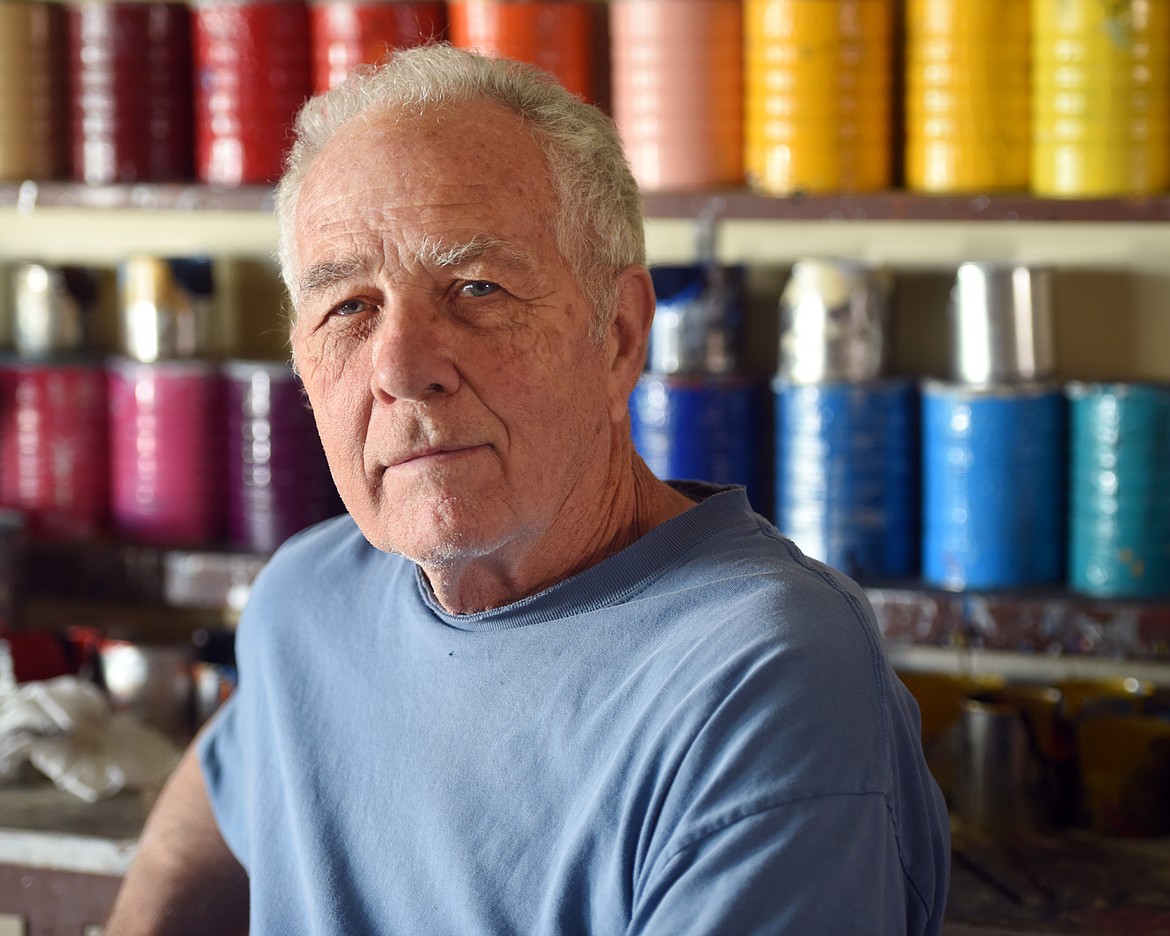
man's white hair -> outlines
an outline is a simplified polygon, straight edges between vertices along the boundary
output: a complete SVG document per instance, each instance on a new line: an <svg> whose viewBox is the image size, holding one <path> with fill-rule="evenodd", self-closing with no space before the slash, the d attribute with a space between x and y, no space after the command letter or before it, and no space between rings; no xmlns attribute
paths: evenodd
<svg viewBox="0 0 1170 936"><path fill-rule="evenodd" d="M511 110L526 124L547 160L557 203L551 224L559 251L575 275L593 309L595 337L600 338L612 318L616 300L616 275L629 265L646 263L641 198L627 163L615 125L601 110L576 98L545 73L524 64L435 44L393 52L384 64L359 68L342 84L309 100L298 114L294 129L296 135L274 198L279 231L278 259L282 277L295 304L297 281L294 218L302 182L320 151L341 127L355 120L372 120L390 113L420 115L446 107L489 100Z"/></svg>

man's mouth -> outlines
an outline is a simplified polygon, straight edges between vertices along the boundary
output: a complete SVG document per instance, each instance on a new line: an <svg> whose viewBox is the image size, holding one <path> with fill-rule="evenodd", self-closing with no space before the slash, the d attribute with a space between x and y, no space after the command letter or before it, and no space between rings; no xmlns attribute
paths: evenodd
<svg viewBox="0 0 1170 936"><path fill-rule="evenodd" d="M390 469L409 466L416 467L423 467L454 462L462 458L475 454L485 447L481 444L465 445L456 445L431 446L414 451L393 461L388 465Z"/></svg>

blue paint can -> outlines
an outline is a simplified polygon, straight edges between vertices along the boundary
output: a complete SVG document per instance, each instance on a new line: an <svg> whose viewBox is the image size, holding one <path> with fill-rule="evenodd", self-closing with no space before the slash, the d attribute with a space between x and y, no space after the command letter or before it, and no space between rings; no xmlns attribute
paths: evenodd
<svg viewBox="0 0 1170 936"><path fill-rule="evenodd" d="M1072 383L1066 389L1070 413L1070 461L1068 575L1070 587L1079 592L1104 598L1154 598L1170 595L1170 485L1166 473L1170 458L1170 387L1131 383Z"/></svg>
<svg viewBox="0 0 1170 936"><path fill-rule="evenodd" d="M899 379L803 384L777 379L773 381L775 424L775 515L778 528L807 554L864 581L898 578L915 574L918 564L918 396L914 382Z"/></svg>
<svg viewBox="0 0 1170 936"><path fill-rule="evenodd" d="M927 381L922 388L923 518L922 551L923 577L928 584L950 589L986 590L1057 584L1063 579L1065 540L1065 467L1067 447L1064 395L1058 386L1047 384L983 386Z"/></svg>
<svg viewBox="0 0 1170 936"><path fill-rule="evenodd" d="M634 446L654 474L662 479L701 480L721 484L740 484L746 486L755 510L766 513L769 505L767 483L767 384L761 380L739 376L662 374L647 372L641 376L630 400L631 423Z"/></svg>

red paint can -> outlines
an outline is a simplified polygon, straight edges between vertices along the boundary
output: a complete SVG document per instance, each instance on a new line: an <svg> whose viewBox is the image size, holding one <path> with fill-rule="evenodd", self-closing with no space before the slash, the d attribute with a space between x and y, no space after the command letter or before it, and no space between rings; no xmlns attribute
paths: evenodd
<svg viewBox="0 0 1170 936"><path fill-rule="evenodd" d="M360 64L378 62L390 50L412 47L440 40L445 36L447 22L446 3L433 0L414 2L407 0L382 0L378 2L354 2L350 0L327 0L310 6L314 93L320 93L341 83L350 71Z"/></svg>
<svg viewBox="0 0 1170 936"><path fill-rule="evenodd" d="M81 539L93 537L105 528L108 511L106 389L104 369L97 363L37 363L13 360L0 364L0 504L24 512L30 535L56 539Z"/></svg>
<svg viewBox="0 0 1170 936"><path fill-rule="evenodd" d="M216 2L198 2L192 7L195 74L195 105L196 177L206 184L230 187L274 182L279 177L290 140L290 131L295 115L311 91L309 18L307 6L299 0L267 0L263 2Z"/></svg>
<svg viewBox="0 0 1170 936"><path fill-rule="evenodd" d="M68 45L73 179L93 184L180 181L193 177L192 79L190 13L186 4L171 2L81 2L68 7Z"/></svg>
<svg viewBox="0 0 1170 936"><path fill-rule="evenodd" d="M601 31L598 17L605 15L605 7L589 0L453 0L449 3L450 37L453 45L535 65L552 74L566 89L587 101L597 102L601 85L598 76L604 65L599 59L598 48Z"/></svg>

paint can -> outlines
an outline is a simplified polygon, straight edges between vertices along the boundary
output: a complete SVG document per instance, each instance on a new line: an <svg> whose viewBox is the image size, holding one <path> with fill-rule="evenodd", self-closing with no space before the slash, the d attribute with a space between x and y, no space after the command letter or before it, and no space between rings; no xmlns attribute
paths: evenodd
<svg viewBox="0 0 1170 936"><path fill-rule="evenodd" d="M1034 193L1045 196L1078 198L1153 194L1170 188L1170 3L1145 0L1033 0L1032 7L1033 65L1032 98L1033 126L1031 180Z"/></svg>
<svg viewBox="0 0 1170 936"><path fill-rule="evenodd" d="M656 295L656 307L648 343L647 370L658 374L730 374L742 371L744 366L746 313L746 268L742 266L723 266L715 264L657 264L649 268Z"/></svg>
<svg viewBox="0 0 1170 936"><path fill-rule="evenodd" d="M56 2L17 2L13 0L0 0L0 104L0 180L53 179L68 176L68 82L66 66L66 25L64 7Z"/></svg>
<svg viewBox="0 0 1170 936"><path fill-rule="evenodd" d="M905 16L905 177L907 189L924 192L947 193L1028 190L1031 142L1030 5L1016 0L908 0Z"/></svg>
<svg viewBox="0 0 1170 936"><path fill-rule="evenodd" d="M635 178L643 191L687 191L743 184L743 99L742 4L739 0L615 0L610 5L613 112Z"/></svg>
<svg viewBox="0 0 1170 936"><path fill-rule="evenodd" d="M876 191L890 187L892 175L894 5L892 0L745 0L745 162L748 183L761 192L775 194Z"/></svg>
<svg viewBox="0 0 1170 936"><path fill-rule="evenodd" d="M97 273L94 269L75 266L60 266L38 263L17 263L7 270L12 304L12 344L18 356L25 360L54 358L81 354L90 349L90 322L98 289Z"/></svg>
<svg viewBox="0 0 1170 936"><path fill-rule="evenodd" d="M275 183L281 174L295 115L310 93L312 85L308 8L302 0L193 0L192 19L195 78L195 167L197 179L205 184L227 187Z"/></svg>
<svg viewBox="0 0 1170 936"><path fill-rule="evenodd" d="M798 384L778 378L772 384L775 401L775 495L777 527L808 555L863 581L907 577L918 570L918 395L914 382L904 379L812 384Z"/></svg>
<svg viewBox="0 0 1170 936"><path fill-rule="evenodd" d="M948 304L951 376L956 381L974 384L1016 383L1048 380L1055 376L1055 349L1051 272L1045 269L1015 264L967 262L959 266Z"/></svg>
<svg viewBox="0 0 1170 936"><path fill-rule="evenodd" d="M595 102L599 88L599 15L604 9L590 0L452 0L448 3L449 35L453 46L532 64L551 74L569 91L586 101Z"/></svg>
<svg viewBox="0 0 1170 936"><path fill-rule="evenodd" d="M1063 581L1065 536L1066 419L1063 394L1057 386L1045 383L978 387L930 380L922 386L923 527L922 540L922 577L928 584L942 588L980 590L1052 585Z"/></svg>
<svg viewBox="0 0 1170 936"><path fill-rule="evenodd" d="M890 317L890 294L888 277L860 261L829 258L804 258L794 264L779 301L779 334L777 378L798 383L872 381L883 375L886 360Z"/></svg>
<svg viewBox="0 0 1170 936"><path fill-rule="evenodd" d="M214 286L212 260L206 257L166 258L143 254L128 257L118 265L119 326L119 352L127 357L144 362L202 356L212 348L212 309Z"/></svg>
<svg viewBox="0 0 1170 936"><path fill-rule="evenodd" d="M105 531L108 517L107 396L105 373L100 364L81 360L32 361L9 359L0 364L0 505L23 511L29 536L50 539L91 539Z"/></svg>
<svg viewBox="0 0 1170 936"><path fill-rule="evenodd" d="M310 29L314 93L321 93L341 83L350 72L360 64L377 63L395 49L412 47L443 39L446 33L447 19L446 5L438 0L327 0L310 3Z"/></svg>
<svg viewBox="0 0 1170 936"><path fill-rule="evenodd" d="M235 360L224 363L228 479L226 491L228 538L232 546L254 552L273 552L287 537L312 524L344 511L335 488L306 396L290 367L285 363Z"/></svg>
<svg viewBox="0 0 1170 936"><path fill-rule="evenodd" d="M68 41L73 179L92 184L181 181L193 177L191 17L185 2L105 2L101 0L85 0L68 6Z"/></svg>
<svg viewBox="0 0 1170 936"><path fill-rule="evenodd" d="M732 374L659 374L648 372L641 375L630 400L631 423L635 449L655 475L664 480L700 480L718 484L743 484L756 511L768 512L766 422L767 384L757 378Z"/></svg>
<svg viewBox="0 0 1170 936"><path fill-rule="evenodd" d="M177 360L145 362L119 357L107 361L109 382L110 490L112 521L115 532L134 540L155 545L178 546L208 546L219 540L223 529L223 461L222 390L218 364L204 360Z"/></svg>
<svg viewBox="0 0 1170 936"><path fill-rule="evenodd" d="M1170 388L1153 384L1076 382L1066 386L1070 415L1069 539L1068 576L1071 589L1101 598L1155 598L1170 595L1170 490L1165 482L1165 467L1170 461Z"/></svg>

